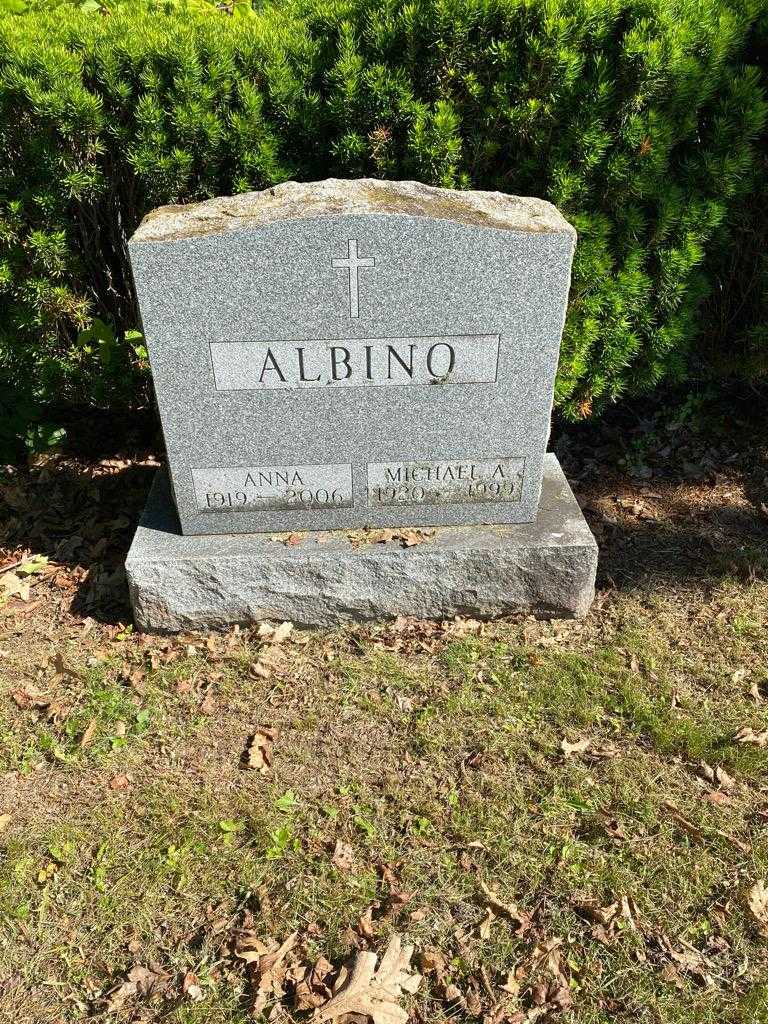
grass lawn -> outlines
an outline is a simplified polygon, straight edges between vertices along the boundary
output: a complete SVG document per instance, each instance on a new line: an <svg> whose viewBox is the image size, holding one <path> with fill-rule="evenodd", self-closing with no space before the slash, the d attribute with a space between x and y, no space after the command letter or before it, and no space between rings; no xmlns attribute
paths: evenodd
<svg viewBox="0 0 768 1024"><path fill-rule="evenodd" d="M0 604L0 1020L19 1024L84 1020L230 1023L251 1020L254 1004L265 1021L305 1020L327 997L336 971L357 949L381 952L393 931L415 946L413 965L424 977L417 994L402 998L414 1021L481 1020L487 1024L559 1019L581 1024L625 1020L695 1024L768 1020L768 834L768 519L764 516L765 452L719 444L702 472L656 480L626 463L612 473L580 470L577 486L604 552L598 600L585 623L407 621L318 632L266 628L170 638L136 636L128 627L118 567L150 470L138 460L53 460L2 481L6 544L3 562L20 583ZM265 958L289 939L270 972Z"/></svg>

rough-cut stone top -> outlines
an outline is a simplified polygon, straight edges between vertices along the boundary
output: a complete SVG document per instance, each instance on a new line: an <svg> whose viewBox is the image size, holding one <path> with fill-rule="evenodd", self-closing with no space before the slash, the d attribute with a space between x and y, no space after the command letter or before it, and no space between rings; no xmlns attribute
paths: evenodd
<svg viewBox="0 0 768 1024"><path fill-rule="evenodd" d="M367 178L354 180L329 179L312 183L287 182L262 191L217 198L195 204L160 207L147 215L132 238L132 243L161 242L196 236L218 234L266 225L277 221L363 214L404 215L420 218L439 218L475 226L511 231L577 234L553 204L537 198L513 196L498 192L453 190L434 187L412 181L393 182Z"/></svg>

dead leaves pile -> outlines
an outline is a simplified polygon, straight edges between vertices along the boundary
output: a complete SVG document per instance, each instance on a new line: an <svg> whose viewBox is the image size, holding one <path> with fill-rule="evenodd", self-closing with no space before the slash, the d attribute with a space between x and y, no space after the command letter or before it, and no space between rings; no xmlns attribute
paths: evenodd
<svg viewBox="0 0 768 1024"><path fill-rule="evenodd" d="M409 969L414 947L403 945L399 934L392 935L378 966L376 954L367 950L358 951L352 959L337 969L322 956L311 963L306 963L306 952L298 932L292 932L281 944L260 940L252 929L241 929L235 941L235 957L245 962L250 985L249 1013L256 1017L267 1012L267 1020L277 1019L281 1006L288 1002L295 1012L314 1010L313 1020L319 1024L336 1021L346 1022L371 1020L372 1024L405 1024L410 1014L401 1004L404 995L415 993L422 977Z"/></svg>
<svg viewBox="0 0 768 1024"><path fill-rule="evenodd" d="M406 1024L409 1014L400 1004L403 995L416 993L421 981L421 975L409 971L414 946L403 947L400 935L393 934L378 966L376 955L368 950L358 952L351 970L343 967L334 985L332 997L315 1011L313 1019L317 1024L349 1019L349 1015L359 1015L370 1018L373 1024Z"/></svg>

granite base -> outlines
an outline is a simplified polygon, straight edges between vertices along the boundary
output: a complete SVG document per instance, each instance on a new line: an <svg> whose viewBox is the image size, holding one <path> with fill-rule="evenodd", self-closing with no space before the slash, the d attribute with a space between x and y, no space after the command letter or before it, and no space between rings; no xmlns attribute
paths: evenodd
<svg viewBox="0 0 768 1024"><path fill-rule="evenodd" d="M403 536L380 530L329 531L288 534L181 535L165 473L157 475L125 563L135 621L139 630L164 632L213 629L263 620L289 620L300 626L329 626L345 622L386 619L400 615L439 619L461 616L488 618L519 612L554 618L585 616L593 600L598 548L554 454L546 455L539 514L534 522L504 526L479 525L404 531L405 540L417 538L419 542L405 547Z"/></svg>

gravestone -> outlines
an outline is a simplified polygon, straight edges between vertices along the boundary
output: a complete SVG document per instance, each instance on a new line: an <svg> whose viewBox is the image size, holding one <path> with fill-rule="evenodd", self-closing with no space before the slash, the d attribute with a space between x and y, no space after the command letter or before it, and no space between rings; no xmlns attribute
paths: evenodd
<svg viewBox="0 0 768 1024"><path fill-rule="evenodd" d="M265 191L158 210L146 217L130 242L130 254L167 451L169 481L157 480L126 567L137 624L144 628L169 629L286 617L306 624L399 614L495 614L523 607L544 614L584 614L593 593L596 546L553 456L545 455L576 232L552 205L539 200L492 193L448 191L411 182L329 181L308 184L288 183Z"/></svg>

